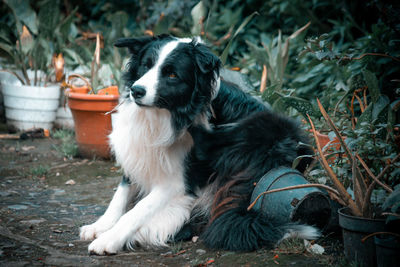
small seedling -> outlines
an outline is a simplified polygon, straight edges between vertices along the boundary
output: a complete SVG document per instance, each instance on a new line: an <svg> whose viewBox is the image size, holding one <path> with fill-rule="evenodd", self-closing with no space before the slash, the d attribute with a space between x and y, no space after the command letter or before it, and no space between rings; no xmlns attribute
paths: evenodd
<svg viewBox="0 0 400 267"><path fill-rule="evenodd" d="M50 169L49 166L42 165L38 165L40 166L32 167L30 171L32 173L30 174L37 177L41 177L45 175L49 172Z"/></svg>
<svg viewBox="0 0 400 267"><path fill-rule="evenodd" d="M70 158L72 158L78 155L78 147L75 141L74 134L74 132L70 130L65 129L61 129L54 132L53 137L57 139L59 139L63 142L60 145L56 146L56 150L60 153L65 157Z"/></svg>

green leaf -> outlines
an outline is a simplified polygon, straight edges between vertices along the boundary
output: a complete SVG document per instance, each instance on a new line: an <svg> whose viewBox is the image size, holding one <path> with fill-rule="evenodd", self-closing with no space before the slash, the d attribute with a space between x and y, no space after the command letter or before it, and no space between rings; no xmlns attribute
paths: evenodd
<svg viewBox="0 0 400 267"><path fill-rule="evenodd" d="M74 32L73 28L75 25L73 24L75 17L75 13L77 12L78 8L77 6L69 15L69 16L64 19L60 24L58 27L59 27L59 31L63 37L64 40L67 40L69 37L74 38L76 37L77 33L78 32Z"/></svg>
<svg viewBox="0 0 400 267"><path fill-rule="evenodd" d="M371 95L372 102L374 102L375 103L378 99L380 95L380 91L378 85L378 81L375 75L371 72L367 70L363 70L362 72L366 83L368 87L370 95Z"/></svg>
<svg viewBox="0 0 400 267"><path fill-rule="evenodd" d="M265 49L258 46L246 40L246 44L247 44L251 54L251 57L255 59L257 63L261 66L265 64L268 64L268 55Z"/></svg>
<svg viewBox="0 0 400 267"><path fill-rule="evenodd" d="M372 122L372 117L373 105L371 104L367 106L367 107L364 111L360 116L357 121L357 128L359 128L364 122L369 124L370 123Z"/></svg>
<svg viewBox="0 0 400 267"><path fill-rule="evenodd" d="M253 12L251 15L247 16L240 26L238 28L232 37L222 53L222 54L220 57L222 64L225 64L229 53L229 49L232 44L232 42L235 38L240 32L251 20L255 15L259 15L259 13L257 12Z"/></svg>
<svg viewBox="0 0 400 267"><path fill-rule="evenodd" d="M281 98L281 99L286 106L289 106L295 109L300 113L306 118L307 118L307 114L314 117L322 115L314 109L312 104L307 100L301 98L289 96L286 96Z"/></svg>
<svg viewBox="0 0 400 267"><path fill-rule="evenodd" d="M204 1L199 1L198 4L197 4L192 8L191 12L193 27L192 25L191 31L192 35L200 35L201 31L201 27L200 20L205 18L207 9L203 2Z"/></svg>
<svg viewBox="0 0 400 267"><path fill-rule="evenodd" d="M400 99L398 99L394 101L391 103L391 109L395 112L397 112L400 108Z"/></svg>
<svg viewBox="0 0 400 267"><path fill-rule="evenodd" d="M276 95L274 94L279 85L275 83L267 87L265 91L263 92L262 97L263 101L264 101L268 103L273 103L276 98Z"/></svg>
<svg viewBox="0 0 400 267"><path fill-rule="evenodd" d="M390 103L390 102L389 98L385 95L380 95L378 99L375 103L371 104L373 105L372 116L372 120L376 120L378 117Z"/></svg>
<svg viewBox="0 0 400 267"><path fill-rule="evenodd" d="M400 187L397 187L387 198L384 203L382 207L383 210L387 210L388 209L397 203L398 204L400 204Z"/></svg>
<svg viewBox="0 0 400 267"><path fill-rule="evenodd" d="M123 36L123 31L127 24L129 19L129 17L127 13L123 11L118 11L116 12L110 16L111 26L111 30L108 35L108 38L112 40L116 40L115 39L120 37Z"/></svg>
<svg viewBox="0 0 400 267"><path fill-rule="evenodd" d="M38 29L37 25L38 23L36 14L30 6L29 3L31 1L23 0L4 0L5 3L10 7L13 12L16 19L17 28L20 35L22 32L22 26L19 21L21 21L29 28L32 33L37 34L38 34Z"/></svg>
<svg viewBox="0 0 400 267"><path fill-rule="evenodd" d="M62 50L64 51L66 57L68 57L69 56L72 60L71 64L75 64L79 65L84 64L84 60L80 57L80 55L73 50L71 49L66 48Z"/></svg>
<svg viewBox="0 0 400 267"><path fill-rule="evenodd" d="M55 29L59 23L60 19L60 17L59 0L46 0L41 3L40 8L38 13L38 17L39 27L41 34L43 34L47 37L49 37L53 34Z"/></svg>
<svg viewBox="0 0 400 267"><path fill-rule="evenodd" d="M8 54L13 58L14 58L15 54L14 56L14 51L13 47L9 45L4 43L0 43L0 50L1 50L7 53Z"/></svg>

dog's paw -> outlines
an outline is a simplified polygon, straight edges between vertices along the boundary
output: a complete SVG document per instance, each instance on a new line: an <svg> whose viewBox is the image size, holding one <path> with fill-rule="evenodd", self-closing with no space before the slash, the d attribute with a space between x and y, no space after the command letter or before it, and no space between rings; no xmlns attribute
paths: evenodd
<svg viewBox="0 0 400 267"><path fill-rule="evenodd" d="M86 225L80 228L80 239L83 240L93 240L98 237L103 233L110 229L113 225L111 222L107 222L103 220L100 220L90 225Z"/></svg>
<svg viewBox="0 0 400 267"><path fill-rule="evenodd" d="M92 255L96 254L97 255L111 255L115 254L119 251L122 250L124 243L119 241L118 237L118 233L117 235L109 231L102 234L89 245L88 250L89 254Z"/></svg>

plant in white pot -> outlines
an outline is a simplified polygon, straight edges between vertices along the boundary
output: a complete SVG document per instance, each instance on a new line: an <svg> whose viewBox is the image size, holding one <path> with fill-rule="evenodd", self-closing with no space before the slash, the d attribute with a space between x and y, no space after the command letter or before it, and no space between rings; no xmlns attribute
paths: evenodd
<svg viewBox="0 0 400 267"><path fill-rule="evenodd" d="M0 36L0 48L2 55L6 55L8 62L7 68L2 70L1 88L3 93L6 116L8 126L17 130L24 130L32 128L43 128L48 129L52 127L56 116L56 111L59 106L60 88L54 74L54 70L51 66L53 54L62 51L62 47L67 43L73 23L73 13L61 20L59 2L50 0L38 2L38 14L31 8L30 1L18 0L4 0L13 16L9 16L8 23L2 30ZM5 72L13 75L15 79L5 76Z"/></svg>

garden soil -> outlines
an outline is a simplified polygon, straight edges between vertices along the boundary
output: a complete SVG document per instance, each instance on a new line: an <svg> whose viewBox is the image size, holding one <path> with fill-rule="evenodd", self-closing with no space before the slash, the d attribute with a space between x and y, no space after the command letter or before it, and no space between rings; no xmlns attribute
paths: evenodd
<svg viewBox="0 0 400 267"><path fill-rule="evenodd" d="M0 266L170 266L324 266L331 263L332 256L328 255L315 256L301 248L267 250L263 249L255 252L243 253L207 249L200 240L175 243L166 248L155 250L146 250L138 247L135 251L125 251L117 255L107 256L88 255L87 249L89 242L79 240L79 227L95 221L105 210L121 177L120 171L113 161L105 161L97 159L85 159L81 158L71 159L64 158L57 148L60 141L51 138L25 140L12 140L0 139Z"/></svg>

